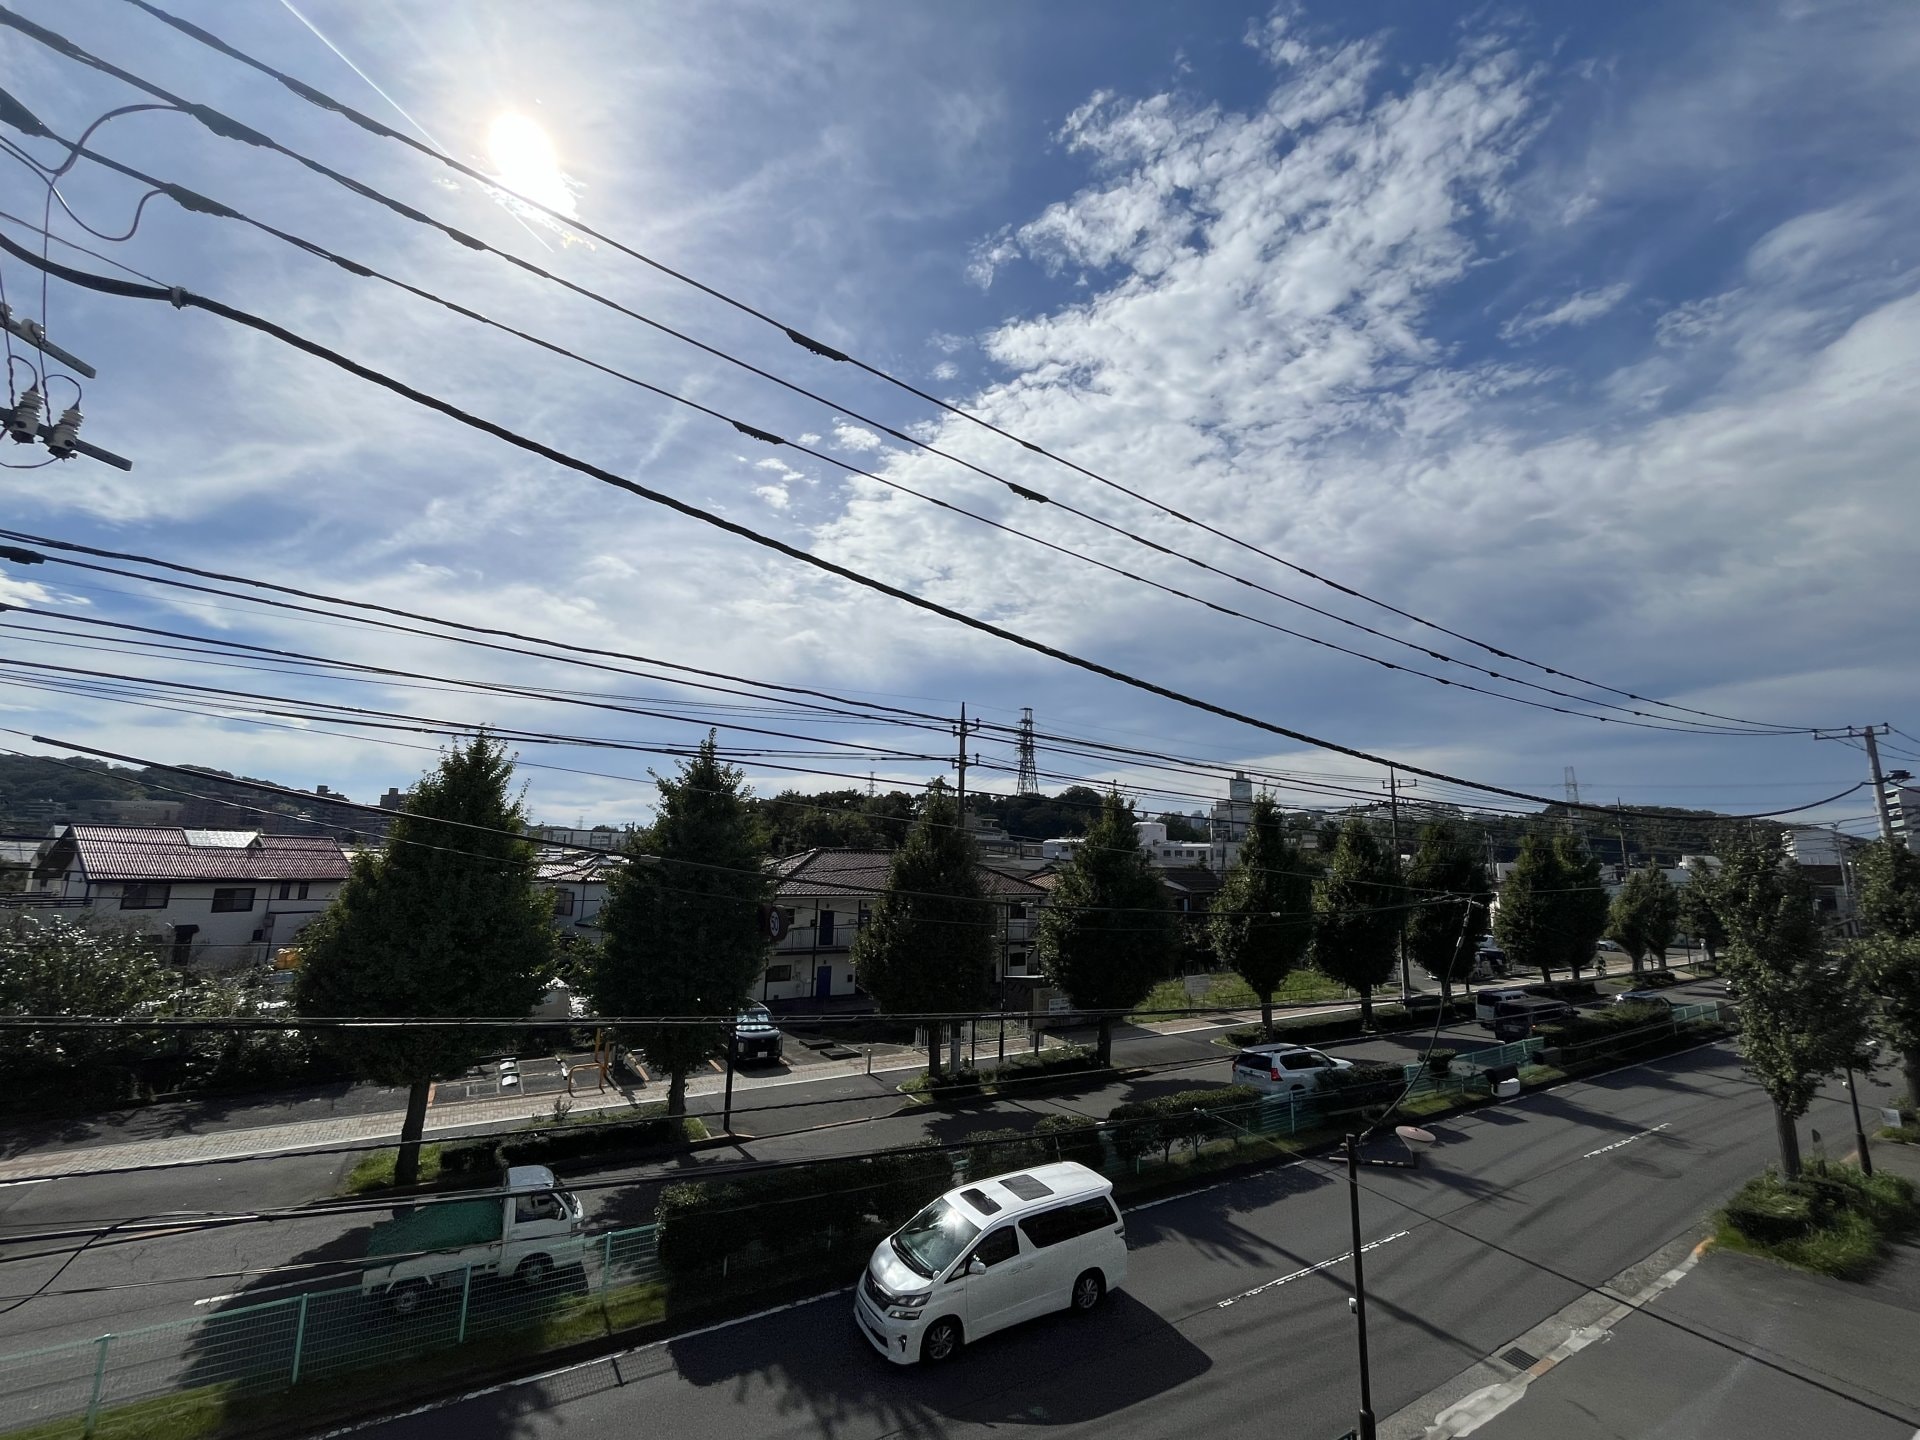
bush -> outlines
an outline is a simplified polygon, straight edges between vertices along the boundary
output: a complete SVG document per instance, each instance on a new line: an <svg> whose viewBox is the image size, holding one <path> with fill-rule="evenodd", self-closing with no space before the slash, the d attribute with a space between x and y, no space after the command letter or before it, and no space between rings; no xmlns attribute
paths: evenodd
<svg viewBox="0 0 1920 1440"><path fill-rule="evenodd" d="M585 1157L604 1161L624 1159L705 1135L704 1126L694 1119L670 1120L660 1114L634 1120L558 1127L505 1137L496 1143L497 1162L503 1166L528 1165L564 1166L567 1162Z"/></svg>
<svg viewBox="0 0 1920 1440"><path fill-rule="evenodd" d="M1436 1077L1447 1076L1458 1053L1455 1049L1435 1048L1427 1053L1426 1060L1430 1072Z"/></svg>
<svg viewBox="0 0 1920 1440"><path fill-rule="evenodd" d="M1821 1159L1808 1162L1799 1177L1787 1181L1771 1170L1743 1185L1722 1211L1723 1230L1750 1248L1797 1266L1844 1278L1855 1278L1869 1270L1889 1239L1908 1231L1916 1220L1915 1187L1903 1177L1882 1173L1868 1178L1858 1170Z"/></svg>
<svg viewBox="0 0 1920 1440"><path fill-rule="evenodd" d="M1328 1111L1337 1111L1391 1103L1406 1086L1405 1071L1400 1065L1360 1062L1349 1068L1338 1068L1322 1073L1319 1095Z"/></svg>
<svg viewBox="0 0 1920 1440"><path fill-rule="evenodd" d="M659 1257L675 1278L709 1275L721 1269L723 1260L755 1251L771 1258L819 1247L827 1234L895 1228L953 1184L953 1160L933 1141L875 1155L752 1174L731 1180L685 1182L664 1189L657 1209Z"/></svg>
<svg viewBox="0 0 1920 1440"><path fill-rule="evenodd" d="M994 1072L991 1078L996 1085L1029 1081L1038 1077L1096 1072L1113 1068L1101 1064L1095 1051L1089 1047L1068 1046L1057 1049L1050 1049L1022 1054L1009 1059Z"/></svg>
<svg viewBox="0 0 1920 1440"><path fill-rule="evenodd" d="M491 1139L444 1144L440 1148L440 1173L444 1175L485 1173L497 1169L500 1163L497 1142Z"/></svg>
<svg viewBox="0 0 1920 1440"><path fill-rule="evenodd" d="M1011 1172L1044 1162L1049 1158L1042 1143L1029 1132L1011 1129L969 1131L960 1142L967 1147L966 1162L969 1179Z"/></svg>
<svg viewBox="0 0 1920 1440"><path fill-rule="evenodd" d="M1055 1114L1042 1118L1033 1133L1046 1149L1049 1160L1074 1161L1096 1170L1104 1168L1105 1150L1098 1122L1089 1117Z"/></svg>
<svg viewBox="0 0 1920 1440"><path fill-rule="evenodd" d="M1358 1012L1348 1014L1276 1021L1274 1041L1310 1045L1361 1037ZM1374 1009L1375 1033L1390 1033L1433 1028L1437 1004L1430 1002L1411 1010L1399 1004L1376 1005ZM1236 1048L1265 1042L1267 1037L1259 1025L1229 1030L1222 1038ZM1455 1000L1448 1017L1453 1020L1472 1019L1474 1011L1471 998Z"/></svg>
<svg viewBox="0 0 1920 1440"><path fill-rule="evenodd" d="M1250 1106L1258 1101L1261 1094L1250 1086L1236 1086L1186 1091L1118 1106L1110 1113L1110 1132L1116 1151L1124 1160L1133 1160L1151 1151L1168 1152L1179 1139L1195 1140L1218 1132L1218 1123L1210 1118L1214 1112Z"/></svg>

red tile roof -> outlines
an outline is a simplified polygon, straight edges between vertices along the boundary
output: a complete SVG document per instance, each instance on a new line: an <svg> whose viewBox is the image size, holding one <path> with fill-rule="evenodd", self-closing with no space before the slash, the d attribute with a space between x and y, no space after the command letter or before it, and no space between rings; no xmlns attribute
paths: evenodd
<svg viewBox="0 0 1920 1440"><path fill-rule="evenodd" d="M175 827L131 827L82 825L70 827L54 842L40 868L64 869L77 851L77 863L89 881L144 880L175 881L212 880L343 880L348 872L348 860L338 843L329 837L268 835L246 832L218 831L188 831ZM206 844L215 837L227 843Z"/></svg>

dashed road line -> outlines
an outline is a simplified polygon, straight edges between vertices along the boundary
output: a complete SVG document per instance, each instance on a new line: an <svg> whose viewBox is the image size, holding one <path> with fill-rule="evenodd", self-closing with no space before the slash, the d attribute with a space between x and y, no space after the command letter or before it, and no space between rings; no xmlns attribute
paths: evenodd
<svg viewBox="0 0 1920 1440"><path fill-rule="evenodd" d="M1272 1280L1218 1302L1216 1309L1227 1308L1242 1300L1248 1299L1352 1259L1354 1252L1350 1250L1339 1255ZM1366 1243L1361 1248L1361 1254L1367 1253L1412 1233L1409 1229Z"/></svg>
<svg viewBox="0 0 1920 1440"><path fill-rule="evenodd" d="M1617 1150L1640 1138L1655 1134L1670 1128L1671 1122L1664 1123L1626 1137L1616 1142L1585 1153L1581 1158L1591 1158Z"/></svg>

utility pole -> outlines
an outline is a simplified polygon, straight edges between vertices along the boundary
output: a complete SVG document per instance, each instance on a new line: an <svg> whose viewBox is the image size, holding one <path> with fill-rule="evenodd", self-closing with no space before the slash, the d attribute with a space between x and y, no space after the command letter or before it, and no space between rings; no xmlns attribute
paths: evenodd
<svg viewBox="0 0 1920 1440"><path fill-rule="evenodd" d="M1018 741L1018 771L1017 792L1021 795L1039 795L1033 712L1030 706L1022 709Z"/></svg>
<svg viewBox="0 0 1920 1440"><path fill-rule="evenodd" d="M1401 860L1398 799L1401 782L1397 782L1397 769L1389 765L1389 779L1384 783L1389 792L1391 843L1396 872L1400 870ZM1398 942L1403 1004L1411 997L1410 964L1406 946L1406 911L1404 905L1400 911L1398 930ZM1406 788L1417 788L1418 781L1405 782Z"/></svg>
<svg viewBox="0 0 1920 1440"><path fill-rule="evenodd" d="M1892 818L1886 795L1886 783L1881 769L1877 746L1877 736L1889 732L1891 727L1887 724L1869 725L1862 727L1847 727L1843 730L1830 733L1816 733L1817 739L1862 740L1869 761L1871 782L1882 839L1891 844L1895 838Z"/></svg>
<svg viewBox="0 0 1920 1440"><path fill-rule="evenodd" d="M1629 868L1628 852L1624 824L1624 812L1621 800L1616 797L1616 832L1619 844L1620 864L1623 881Z"/></svg>
<svg viewBox="0 0 1920 1440"><path fill-rule="evenodd" d="M980 730L982 722L978 720L968 722L965 704L961 706L959 722L952 732L958 740L957 764L957 800L960 828L965 834L966 776L968 764L967 743L970 736Z"/></svg>

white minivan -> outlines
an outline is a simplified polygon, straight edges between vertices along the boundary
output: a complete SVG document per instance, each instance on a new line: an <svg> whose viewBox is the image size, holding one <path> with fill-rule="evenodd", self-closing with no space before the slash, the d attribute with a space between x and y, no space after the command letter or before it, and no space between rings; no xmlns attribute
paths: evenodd
<svg viewBox="0 0 1920 1440"><path fill-rule="evenodd" d="M1038 1315L1069 1308L1082 1313L1095 1309L1108 1291L1124 1284L1127 1265L1126 1229L1112 1198L1112 1182L1085 1166L1069 1160L961 1185L931 1204L876 1248L856 1290L855 1320L868 1341L894 1364L950 1360L961 1345Z"/></svg>

